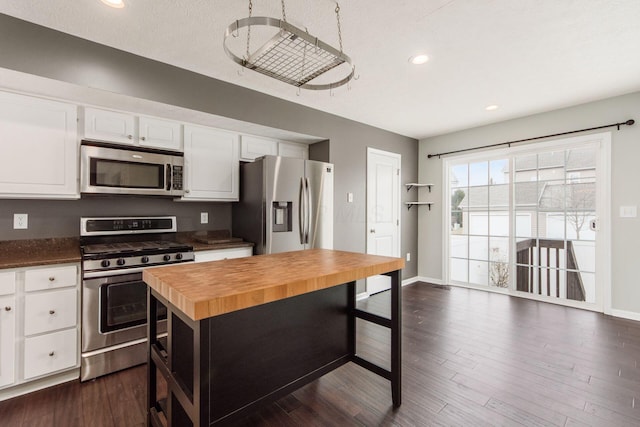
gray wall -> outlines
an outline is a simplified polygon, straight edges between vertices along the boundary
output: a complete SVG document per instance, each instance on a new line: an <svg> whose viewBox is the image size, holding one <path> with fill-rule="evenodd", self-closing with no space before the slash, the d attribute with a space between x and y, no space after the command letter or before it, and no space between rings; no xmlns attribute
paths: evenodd
<svg viewBox="0 0 640 427"><path fill-rule="evenodd" d="M78 237L80 224L79 218L83 216L164 215L176 215L178 231L231 229L231 203L177 202L167 199L132 197L95 197L78 200L0 200L0 240L15 240L50 237ZM13 229L13 213L28 213L28 229ZM200 224L200 212L209 212L209 224Z"/></svg>
<svg viewBox="0 0 640 427"><path fill-rule="evenodd" d="M365 198L366 194L366 147L372 147L402 154L402 183L417 180L417 158L418 144L416 140L322 112L201 75L84 40L0 14L0 67L79 85L177 106L309 135L322 135L330 140L329 160L335 164L335 249L364 252L366 248ZM411 252L415 261L417 249L417 211L402 209L402 253ZM404 273L405 278L415 277L418 263L413 261L408 263ZM347 203L346 192L354 192L354 203Z"/></svg>
<svg viewBox="0 0 640 427"><path fill-rule="evenodd" d="M626 121L635 118L636 124L632 126L623 126L619 132L612 127L611 172L611 215L612 233L611 237L612 309L624 311L640 318L640 290L637 267L640 236L640 218L619 218L619 206L640 204L640 96L640 92L531 116L426 139L419 141L420 181L436 183L431 199L436 201L436 207L427 214L419 217L419 276L437 279L442 279L442 242L444 226L442 206L443 201L442 160L435 158L427 159L428 154L508 141Z"/></svg>

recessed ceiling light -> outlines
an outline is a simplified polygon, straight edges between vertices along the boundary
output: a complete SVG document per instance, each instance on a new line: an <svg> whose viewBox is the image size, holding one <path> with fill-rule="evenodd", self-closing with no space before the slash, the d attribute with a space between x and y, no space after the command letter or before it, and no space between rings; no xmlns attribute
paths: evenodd
<svg viewBox="0 0 640 427"><path fill-rule="evenodd" d="M415 65L420 65L426 63L429 59L429 57L425 54L418 54L420 55L416 55L409 58L409 62Z"/></svg>
<svg viewBox="0 0 640 427"><path fill-rule="evenodd" d="M485 110L489 111L493 111L498 109L498 105L490 105L486 107L485 106Z"/></svg>
<svg viewBox="0 0 640 427"><path fill-rule="evenodd" d="M124 3L123 0L101 0L103 3L111 7L116 8L122 8L124 7Z"/></svg>

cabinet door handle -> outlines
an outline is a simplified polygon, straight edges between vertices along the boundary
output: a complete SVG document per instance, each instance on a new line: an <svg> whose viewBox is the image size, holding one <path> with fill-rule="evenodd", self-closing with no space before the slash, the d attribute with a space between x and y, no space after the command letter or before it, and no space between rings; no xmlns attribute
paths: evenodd
<svg viewBox="0 0 640 427"><path fill-rule="evenodd" d="M12 310L12 307L10 306L5 306L4 310L5 308L5 312L6 311L8 312Z"/></svg>
<svg viewBox="0 0 640 427"><path fill-rule="evenodd" d="M191 190L187 189L186 188L185 193L189 194L187 193L190 193L190 191Z"/></svg>
<svg viewBox="0 0 640 427"><path fill-rule="evenodd" d="M55 315L56 313L56 311L54 310L49 310L49 314L51 315Z"/></svg>
<svg viewBox="0 0 640 427"><path fill-rule="evenodd" d="M51 276L47 279L51 282L55 281L55 277L53 276Z"/></svg>
<svg viewBox="0 0 640 427"><path fill-rule="evenodd" d="M126 136L128 137L127 138L131 140L132 138L133 140L133 136L130 134Z"/></svg>
<svg viewBox="0 0 640 427"><path fill-rule="evenodd" d="M144 137L143 135L140 139L143 141L147 140L146 139L145 135Z"/></svg>
<svg viewBox="0 0 640 427"><path fill-rule="evenodd" d="M51 357L55 356L55 352L53 351L52 351L47 354Z"/></svg>

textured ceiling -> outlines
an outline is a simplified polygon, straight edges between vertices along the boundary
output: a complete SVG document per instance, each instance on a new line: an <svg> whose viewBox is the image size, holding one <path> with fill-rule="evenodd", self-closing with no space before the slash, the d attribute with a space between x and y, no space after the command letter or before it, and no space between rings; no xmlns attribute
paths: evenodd
<svg viewBox="0 0 640 427"><path fill-rule="evenodd" d="M98 0L0 0L0 12L129 52L174 65L314 108L415 138L421 138L640 90L640 0L343 0L340 5L344 50L353 59L359 79L350 85L331 91L299 91L294 87L247 70L243 71L226 57L222 47L224 30L231 22L248 15L248 1L236 0L127 0L124 9L111 9ZM327 0L286 0L287 20L334 46L338 45L334 2ZM253 0L253 16L281 17L280 0ZM429 62L420 66L409 65L408 58L422 50L430 56ZM500 105L496 111L484 111L489 104Z"/></svg>

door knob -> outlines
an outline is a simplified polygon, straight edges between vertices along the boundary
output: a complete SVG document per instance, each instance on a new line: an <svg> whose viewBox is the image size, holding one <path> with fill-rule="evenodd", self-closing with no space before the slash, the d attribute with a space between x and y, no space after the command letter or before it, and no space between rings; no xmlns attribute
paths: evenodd
<svg viewBox="0 0 640 427"><path fill-rule="evenodd" d="M370 233L375 233L375 229L370 229Z"/></svg>

